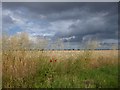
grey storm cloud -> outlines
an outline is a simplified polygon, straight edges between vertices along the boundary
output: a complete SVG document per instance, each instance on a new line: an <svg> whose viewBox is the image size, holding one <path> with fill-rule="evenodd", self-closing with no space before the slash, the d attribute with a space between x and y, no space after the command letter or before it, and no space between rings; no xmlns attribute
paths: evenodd
<svg viewBox="0 0 120 90"><path fill-rule="evenodd" d="M101 2L97 3L99 2L94 3L90 2L79 2L81 3L75 2L68 2L70 3L66 2L14 2L10 3L4 2L3 5L3 9L6 8L4 9L9 9L15 11L13 10L23 9L27 9L32 13L41 14L48 15L48 16L50 15L51 16L50 19L53 18L51 19L63 19L61 18L66 19L72 19L76 18L76 19L81 17L82 16L81 14L84 13L83 14L86 12L83 12L85 9L87 12L95 13L106 12L106 11L112 14L115 14L117 11L117 3L109 2ZM52 15L56 15L54 16L52 17ZM80 12L82 11L82 13Z"/></svg>
<svg viewBox="0 0 120 90"><path fill-rule="evenodd" d="M26 18L32 21L34 21L34 23L38 24L38 28L40 25L44 25L41 27L45 28L42 30L47 33L48 30L48 33L54 33L54 36L51 38L69 38L73 36L76 38L72 38L68 41L73 42L82 42L86 40L91 38L92 39L97 38L98 40L111 39L116 39L117 41L118 23L118 3L116 2L10 2L3 2L2 8L3 6L3 11L6 10L8 10L23 18ZM14 20L9 16L5 16L4 14L3 18L3 22L8 23L14 23ZM40 22L42 23L35 22L36 20Z"/></svg>
<svg viewBox="0 0 120 90"><path fill-rule="evenodd" d="M3 16L3 18L2 18L5 24L6 23L7 25L7 23L10 24L14 23L11 17L9 16Z"/></svg>

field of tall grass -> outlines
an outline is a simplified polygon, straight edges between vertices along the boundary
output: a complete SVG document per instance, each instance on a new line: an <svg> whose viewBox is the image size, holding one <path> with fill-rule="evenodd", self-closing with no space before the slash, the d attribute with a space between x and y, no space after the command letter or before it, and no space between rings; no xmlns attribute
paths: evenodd
<svg viewBox="0 0 120 90"><path fill-rule="evenodd" d="M4 39L4 47L2 51L2 88L117 88L118 86L118 50L86 50L74 51L76 50L70 51L47 51L29 50L20 46L28 46L27 43L27 36L26 38L24 33L22 37L24 36L24 41L20 42L19 40L23 40L20 36L18 41L17 37L11 39L13 41L8 42L9 39ZM19 43L21 44L19 47ZM15 49L15 50L12 49L16 48ZM6 44L9 43L8 45Z"/></svg>

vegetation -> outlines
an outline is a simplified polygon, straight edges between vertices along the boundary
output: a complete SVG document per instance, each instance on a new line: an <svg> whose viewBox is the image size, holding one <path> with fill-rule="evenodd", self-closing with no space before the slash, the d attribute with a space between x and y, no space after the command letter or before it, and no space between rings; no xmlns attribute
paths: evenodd
<svg viewBox="0 0 120 90"><path fill-rule="evenodd" d="M29 45L29 40L26 36L25 34L20 34L23 35L18 38L17 35L14 39L6 38L8 39L3 38L4 41L6 41L4 44L6 45L4 50L2 52L2 74L3 72L2 79L2 87L5 88L117 88L118 86L118 54L117 50L112 50L106 51L108 50L98 51L94 50L68 51L51 51L23 50L26 49L22 47L28 47ZM21 39L24 35L24 41L21 42L22 46L20 45L19 47L19 44L23 39ZM18 51L14 51L11 49L15 48L19 50ZM10 48L7 50L5 49ZM10 43L8 44L5 43Z"/></svg>

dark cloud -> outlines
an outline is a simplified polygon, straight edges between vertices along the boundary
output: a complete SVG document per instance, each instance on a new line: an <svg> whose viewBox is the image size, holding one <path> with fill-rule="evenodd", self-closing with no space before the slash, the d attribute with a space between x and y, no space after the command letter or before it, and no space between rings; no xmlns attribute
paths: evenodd
<svg viewBox="0 0 120 90"><path fill-rule="evenodd" d="M11 17L9 16L3 16L2 20L3 18L2 22L3 20L3 23L7 23L5 24L9 23L8 24L12 23L10 24L14 23Z"/></svg>
<svg viewBox="0 0 120 90"><path fill-rule="evenodd" d="M23 8L27 8L32 11L34 11L38 13L44 12L48 13L52 11L57 12L59 12L72 9L74 8L78 8L81 9L86 8L91 9L92 12L96 12L95 11L97 12L109 10L109 11L114 10L115 10L117 6L117 2L93 2L95 3L89 2L78 2L80 3L76 2L3 2L3 8L11 9L15 10L16 9Z"/></svg>
<svg viewBox="0 0 120 90"><path fill-rule="evenodd" d="M77 36L75 37L77 38L72 41L79 40L77 41L83 40L81 39L85 36L88 36L92 38L93 36L93 38L95 37L99 39L106 38L117 38L116 32L118 31L118 28L117 15L114 15L107 17L109 15L103 16L99 16L95 15L97 16L89 17L89 16L85 18L84 18L78 22L77 23L73 23L70 27L69 25L69 32L64 34L65 33L59 33L61 32L56 33L56 36L63 37L69 37L75 35L73 36Z"/></svg>
<svg viewBox="0 0 120 90"><path fill-rule="evenodd" d="M118 3L114 2L78 2L80 3L76 2L52 2L13 2L9 3L7 2L3 2L3 11L6 10L8 10L12 12L21 19L22 18L28 19L28 21L30 21L35 24L33 28L37 28L36 27L43 29L42 32L45 30L44 32L49 34L55 32L55 33L52 38L53 40L59 38L65 38L62 40L66 41L68 40L71 42L83 42L88 40L97 38L98 40L111 39L117 39L118 25ZM8 23L12 23L12 20L10 16L3 16L3 22ZM76 37L74 38L70 38L74 36ZM44 28L43 25L43 24L40 23L44 23Z"/></svg>

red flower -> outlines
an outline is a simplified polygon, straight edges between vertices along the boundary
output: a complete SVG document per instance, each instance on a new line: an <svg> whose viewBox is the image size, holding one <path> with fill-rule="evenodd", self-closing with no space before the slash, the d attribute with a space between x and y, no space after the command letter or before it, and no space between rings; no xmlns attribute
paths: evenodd
<svg viewBox="0 0 120 90"><path fill-rule="evenodd" d="M58 60L53 60L56 62Z"/></svg>
<svg viewBox="0 0 120 90"><path fill-rule="evenodd" d="M49 61L52 62L52 60Z"/></svg>

